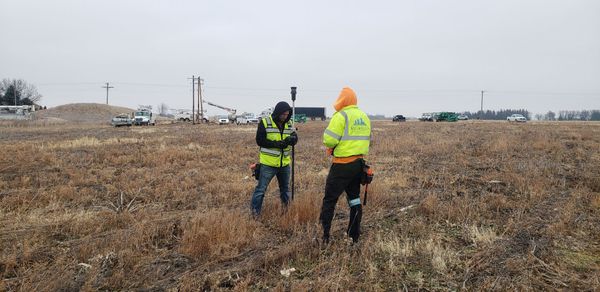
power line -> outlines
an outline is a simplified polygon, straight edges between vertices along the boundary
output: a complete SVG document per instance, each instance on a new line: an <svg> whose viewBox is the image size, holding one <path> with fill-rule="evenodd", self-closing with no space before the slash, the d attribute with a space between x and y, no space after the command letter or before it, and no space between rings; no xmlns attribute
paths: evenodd
<svg viewBox="0 0 600 292"><path fill-rule="evenodd" d="M422 94L430 94L439 93L443 94L456 93L479 93L481 90L469 89L382 89L360 88L360 91L364 93L399 93ZM600 95L600 92L556 91L557 92L526 90L486 90L485 93L492 94L511 94L534 95ZM284 92L282 88L243 87L227 86L211 86L207 89L214 90L232 90L255 91L269 91ZM113 82L113 84L126 86L155 87L186 87L190 85L178 84L156 83L126 82L118 82ZM38 83L37 86L62 86L85 85L93 85L98 83L96 82L67 82L63 83ZM337 92L340 90L334 89L305 88L303 92Z"/></svg>
<svg viewBox="0 0 600 292"><path fill-rule="evenodd" d="M67 83L38 83L35 85L40 86L65 86L84 85L95 85L99 82L71 82Z"/></svg>
<svg viewBox="0 0 600 292"><path fill-rule="evenodd" d="M594 96L596 95L600 95L600 92L554 92L532 91L523 91L501 90L495 90L493 91L486 91L486 93L499 94L508 94L529 95L579 95L577 96L590 95Z"/></svg>
<svg viewBox="0 0 600 292"><path fill-rule="evenodd" d="M177 84L171 84L151 83L142 83L124 82L114 82L120 85L135 86L140 86L159 87L186 87L189 85Z"/></svg>

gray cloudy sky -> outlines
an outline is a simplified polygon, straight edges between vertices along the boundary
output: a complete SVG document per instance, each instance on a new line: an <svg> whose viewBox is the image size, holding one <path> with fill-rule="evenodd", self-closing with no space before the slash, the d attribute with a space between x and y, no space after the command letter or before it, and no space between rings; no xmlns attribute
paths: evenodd
<svg viewBox="0 0 600 292"><path fill-rule="evenodd" d="M36 85L43 96L42 103L51 106L79 102L105 103L104 81L112 83L109 104L132 107L142 104L159 105L162 101L172 108L191 108L191 82L186 79L196 74L205 79L204 92L207 100L243 111L258 112L282 99L289 100L289 86L299 86L296 106L326 106L329 116L333 111L331 105L342 87L348 85L357 91L360 107L370 113L416 115L424 112L446 110L455 111L478 110L480 106L480 90L486 90L483 109L524 108L536 113L562 109L600 109L600 0L496 0L328 1L166 1L0 0L1 43L0 48L0 78L21 78ZM219 109L210 109L208 114L221 114Z"/></svg>

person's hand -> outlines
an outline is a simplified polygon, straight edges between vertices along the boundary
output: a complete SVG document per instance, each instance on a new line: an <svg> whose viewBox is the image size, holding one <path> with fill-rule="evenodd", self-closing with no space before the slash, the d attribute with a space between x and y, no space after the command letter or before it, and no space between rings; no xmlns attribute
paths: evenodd
<svg viewBox="0 0 600 292"><path fill-rule="evenodd" d="M292 146L296 145L297 141L298 141L298 137L296 133L295 132L293 133L289 135L291 136L286 137L284 140L287 144Z"/></svg>
<svg viewBox="0 0 600 292"><path fill-rule="evenodd" d="M288 145L288 143L284 140L282 141L276 141L275 143L277 148L283 149L287 147Z"/></svg>
<svg viewBox="0 0 600 292"><path fill-rule="evenodd" d="M332 148L327 148L326 151L327 155L333 155L333 153L334 149Z"/></svg>

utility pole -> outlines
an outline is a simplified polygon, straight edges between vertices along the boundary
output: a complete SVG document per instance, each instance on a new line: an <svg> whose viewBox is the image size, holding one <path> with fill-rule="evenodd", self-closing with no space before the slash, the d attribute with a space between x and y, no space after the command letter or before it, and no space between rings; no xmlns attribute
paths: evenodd
<svg viewBox="0 0 600 292"><path fill-rule="evenodd" d="M199 121L200 120L200 116L199 109L201 100L200 102L201 83L200 81L201 79L199 75L197 78L197 85L198 83L197 90L197 101L198 101L196 106L198 107L193 110L197 112L196 117ZM197 122L200 123L200 121Z"/></svg>
<svg viewBox="0 0 600 292"><path fill-rule="evenodd" d="M481 104L480 115L480 119L482 118L483 114L483 106L484 92L486 91L482 90L481 93Z"/></svg>
<svg viewBox="0 0 600 292"><path fill-rule="evenodd" d="M192 80L192 99L193 103L192 108L192 121L194 125L195 123L195 88L195 77L193 74L192 78L187 78Z"/></svg>
<svg viewBox="0 0 600 292"><path fill-rule="evenodd" d="M14 82L13 89L13 93L15 102L15 106L17 106L17 86L16 79L12 82Z"/></svg>
<svg viewBox="0 0 600 292"><path fill-rule="evenodd" d="M199 113L198 115L199 123L203 123L204 122L203 109L202 90L202 87L204 80L199 77L198 78L198 109Z"/></svg>
<svg viewBox="0 0 600 292"><path fill-rule="evenodd" d="M109 90L110 88L114 88L113 86L109 86L109 85L108 81L105 86L101 87L104 88L106 88L106 103L108 106L108 102Z"/></svg>

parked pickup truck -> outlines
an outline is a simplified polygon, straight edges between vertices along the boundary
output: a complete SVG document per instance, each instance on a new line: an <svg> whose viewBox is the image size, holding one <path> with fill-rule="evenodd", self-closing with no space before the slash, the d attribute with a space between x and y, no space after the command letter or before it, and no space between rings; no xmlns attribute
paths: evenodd
<svg viewBox="0 0 600 292"><path fill-rule="evenodd" d="M406 120L406 118L402 115L395 115L392 120L394 122L405 122Z"/></svg>
<svg viewBox="0 0 600 292"><path fill-rule="evenodd" d="M238 117L237 120L236 119L238 125L243 124L248 124L246 125L253 124L257 124L259 123L259 119L255 117L255 115L251 113L246 113Z"/></svg>

